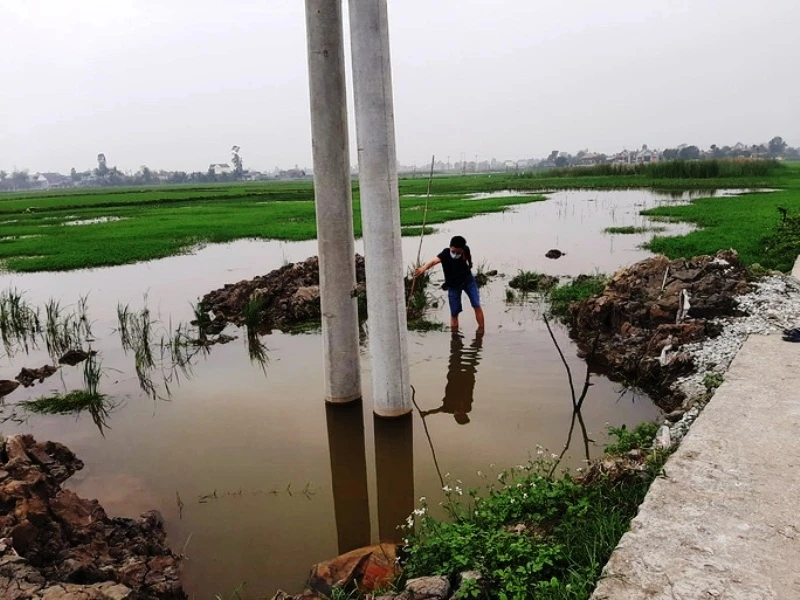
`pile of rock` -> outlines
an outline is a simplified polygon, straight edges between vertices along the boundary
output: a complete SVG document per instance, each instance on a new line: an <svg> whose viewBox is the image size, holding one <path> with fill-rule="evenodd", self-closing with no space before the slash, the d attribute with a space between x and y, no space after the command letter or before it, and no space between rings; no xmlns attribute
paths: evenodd
<svg viewBox="0 0 800 600"><path fill-rule="evenodd" d="M186 598L179 580L179 558L168 548L162 519L157 512L144 513L139 519L109 518L96 500L83 499L60 485L84 465L66 446L54 442L38 443L30 435L10 436L0 444L0 597L9 600L28 600L57 598L63 600L174 600Z"/></svg>
<svg viewBox="0 0 800 600"><path fill-rule="evenodd" d="M240 325L245 322L244 311L251 301L257 302L259 311L259 328L264 332L274 329L289 330L298 325L321 320L319 280L319 257L312 257L302 262L288 264L263 276L226 285L222 288L204 295L201 306L215 314L215 319ZM363 256L356 255L356 274L357 286L353 291L353 295L363 295L365 291L365 265Z"/></svg>
<svg viewBox="0 0 800 600"><path fill-rule="evenodd" d="M721 334L720 319L744 315L737 299L752 289L747 270L742 266L735 250L721 251L715 256L701 256L688 260L672 260L658 256L637 263L616 273L601 295L581 301L571 307L570 328L582 355L612 377L630 382L649 392L662 409L670 412L681 405L686 393L672 386L678 379L695 371L693 357L685 348Z"/></svg>

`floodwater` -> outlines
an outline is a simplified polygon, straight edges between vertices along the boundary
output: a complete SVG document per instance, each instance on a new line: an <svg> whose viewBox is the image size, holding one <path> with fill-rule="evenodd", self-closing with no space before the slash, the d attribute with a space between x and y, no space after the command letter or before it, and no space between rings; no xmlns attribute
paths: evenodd
<svg viewBox="0 0 800 600"><path fill-rule="evenodd" d="M270 597L278 587L298 592L312 564L358 546L402 537L397 529L423 495L435 507L442 498L442 480L467 489L496 478L499 469L527 462L539 445L556 454L563 450L573 414L567 375L542 320L539 300L506 304L507 279L522 267L560 276L612 271L649 255L639 247L650 235L606 235L604 227L649 224L638 211L665 202L686 201L686 197L663 197L647 191L553 192L547 201L514 207L509 211L445 224L423 240L422 259L436 255L455 233L466 236L476 261L503 273L480 292L486 310L487 332L478 336L470 309L462 315L462 332L409 333L411 374L421 412L399 420L374 419L371 411L368 339L363 350L364 403L332 408L323 402L321 336L317 334L264 336L269 361L263 368L249 359L243 336L197 357L191 373L170 384L171 396L154 400L140 390L132 355L123 353L116 330L118 302L139 309L146 302L164 333L193 318L190 304L208 291L316 254L316 242L291 243L248 241L204 247L191 254L135 265L78 272L1 275L0 290L13 286L41 305L52 296L68 306L87 293L89 313L105 373L99 389L116 400L102 436L89 416L30 416L22 422L6 420L2 433L27 432L68 445L87 465L67 484L81 495L98 499L111 515L132 516L154 507L164 514L172 547L186 553L185 582L191 598L210 598L247 581L245 597ZM591 441L585 442L578 426L563 464L574 467L603 446L606 423L633 425L658 414L648 398L625 393L602 376L595 376L581 415ZM20 388L4 399L7 414L17 402L56 390L65 391L82 387L81 365L67 368L32 389ZM2 358L0 377L11 379L21 367L38 367L48 362L45 351ZM561 326L553 325L579 389L586 369ZM416 259L419 238L404 239L405 261L410 264ZM431 317L447 323L446 297L435 288L442 301ZM686 225L657 223L673 234L689 231ZM548 260L543 254L553 247L567 253L559 260Z"/></svg>

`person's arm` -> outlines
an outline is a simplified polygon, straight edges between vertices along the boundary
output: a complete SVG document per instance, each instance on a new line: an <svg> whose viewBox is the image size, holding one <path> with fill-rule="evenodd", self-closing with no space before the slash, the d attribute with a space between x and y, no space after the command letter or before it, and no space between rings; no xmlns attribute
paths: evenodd
<svg viewBox="0 0 800 600"><path fill-rule="evenodd" d="M415 270L414 274L415 278L421 275L428 270L436 265L441 263L441 259L437 256Z"/></svg>

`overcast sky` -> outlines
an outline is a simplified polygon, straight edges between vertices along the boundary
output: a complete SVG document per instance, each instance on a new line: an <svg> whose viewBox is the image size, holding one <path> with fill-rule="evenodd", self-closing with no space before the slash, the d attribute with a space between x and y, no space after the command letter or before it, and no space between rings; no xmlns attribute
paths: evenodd
<svg viewBox="0 0 800 600"><path fill-rule="evenodd" d="M799 0L633 0L389 0L398 154L401 164L424 164L434 152L440 159L545 157L553 148L573 152L583 148L608 152L645 143L654 147L762 142L781 134L790 145L800 145ZM132 171L144 164L157 168L205 171L211 162L229 162L231 144L241 145L245 167L263 170L311 163L304 11L303 0L110 0L0 0L0 169L29 168L32 172L92 168L98 151L106 153L109 165Z"/></svg>

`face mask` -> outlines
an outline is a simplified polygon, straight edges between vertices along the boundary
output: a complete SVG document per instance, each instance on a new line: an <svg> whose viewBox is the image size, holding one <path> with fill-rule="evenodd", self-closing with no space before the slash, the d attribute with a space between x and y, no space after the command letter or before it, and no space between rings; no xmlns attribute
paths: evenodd
<svg viewBox="0 0 800 600"><path fill-rule="evenodd" d="M451 258L455 259L459 259L461 256L461 254L459 254L453 253L451 250L450 254Z"/></svg>

